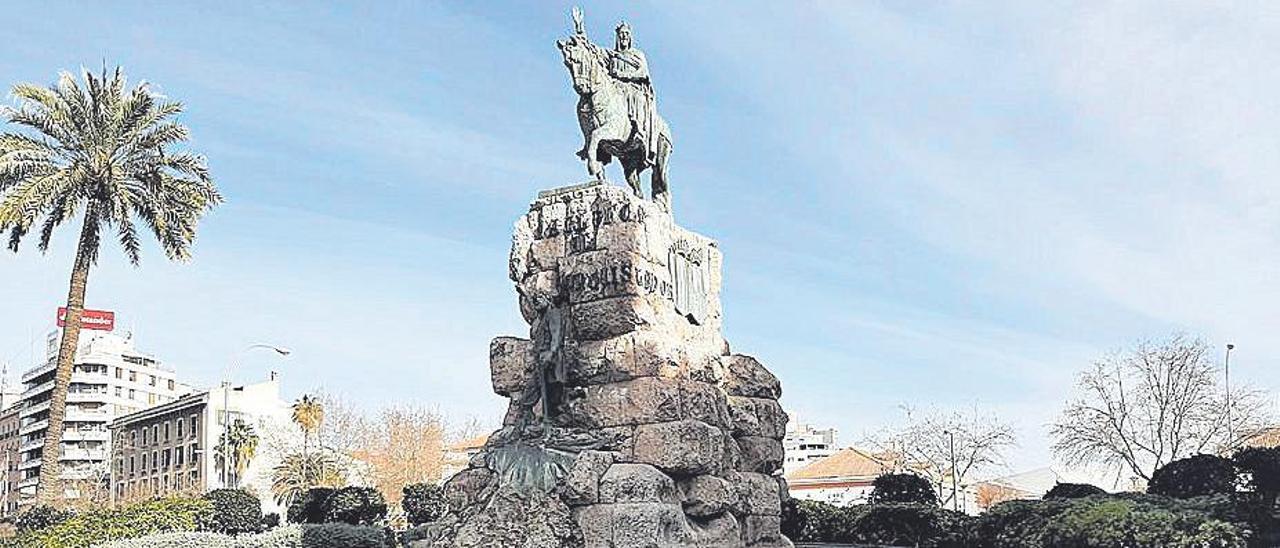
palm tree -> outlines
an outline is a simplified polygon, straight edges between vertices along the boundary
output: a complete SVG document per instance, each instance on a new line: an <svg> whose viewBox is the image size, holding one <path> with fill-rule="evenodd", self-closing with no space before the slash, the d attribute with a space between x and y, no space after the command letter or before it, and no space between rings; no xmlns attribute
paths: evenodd
<svg viewBox="0 0 1280 548"><path fill-rule="evenodd" d="M38 499L45 504L60 504L62 492L59 463L66 397L80 332L88 274L99 256L99 243L105 232L114 231L129 260L137 266L141 250L138 222L153 234L170 260L187 261L200 217L222 200L211 179L203 156L172 149L189 138L189 130L172 119L182 111L182 104L157 97L144 81L127 90L124 72L118 68L112 74L83 72L83 84L64 71L55 87L19 84L12 89L19 105L0 109L1 113L21 131L0 134L0 233L8 231L10 249L16 252L21 242L35 227L39 230L38 249L47 251L54 229L79 217L83 218L69 287L63 331L58 354L38 486Z"/></svg>
<svg viewBox="0 0 1280 548"><path fill-rule="evenodd" d="M324 419L324 410L323 405L317 397L309 395L303 395L292 407L292 421L302 429L304 436L304 455L307 451L308 443L310 435L318 430Z"/></svg>
<svg viewBox="0 0 1280 548"><path fill-rule="evenodd" d="M322 451L314 454L293 454L286 456L272 471L272 492L277 503L286 508L295 500L305 494L307 490L317 487L342 487L346 482L346 471L338 459L331 453Z"/></svg>
<svg viewBox="0 0 1280 548"><path fill-rule="evenodd" d="M228 430L221 435L216 451L225 470L229 465L234 472L234 482L238 485L244 470L256 455L259 439L253 427L240 419L236 419Z"/></svg>

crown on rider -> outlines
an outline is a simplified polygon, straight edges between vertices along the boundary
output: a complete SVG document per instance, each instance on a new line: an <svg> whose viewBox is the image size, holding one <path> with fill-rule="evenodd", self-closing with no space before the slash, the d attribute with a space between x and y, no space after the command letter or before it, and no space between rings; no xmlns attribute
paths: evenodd
<svg viewBox="0 0 1280 548"><path fill-rule="evenodd" d="M627 22L623 21L615 28L615 33L620 34L625 30L629 34L631 33L631 29Z"/></svg>

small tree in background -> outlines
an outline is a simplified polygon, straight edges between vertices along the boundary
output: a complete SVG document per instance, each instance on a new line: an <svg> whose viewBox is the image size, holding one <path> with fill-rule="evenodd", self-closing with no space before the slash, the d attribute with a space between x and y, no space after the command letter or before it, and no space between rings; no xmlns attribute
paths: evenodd
<svg viewBox="0 0 1280 548"><path fill-rule="evenodd" d="M1236 492L1237 470L1233 461L1213 455L1201 454L1173 461L1155 471L1147 487L1149 493L1184 499L1200 496L1219 494L1228 494Z"/></svg>
<svg viewBox="0 0 1280 548"><path fill-rule="evenodd" d="M1233 459L1239 471L1244 473L1244 486L1258 495L1266 505L1270 506L1275 504L1277 498L1280 494L1280 447L1248 447L1236 452Z"/></svg>
<svg viewBox="0 0 1280 548"><path fill-rule="evenodd" d="M1095 495L1101 495L1106 494L1106 491L1096 486L1090 484L1072 483L1056 483L1042 498L1046 500L1055 499L1069 499L1082 498Z"/></svg>
<svg viewBox="0 0 1280 548"><path fill-rule="evenodd" d="M904 473L894 473L879 475L873 482L873 489L869 499L872 504L919 504L937 506L939 501L935 489L930 481L916 474Z"/></svg>
<svg viewBox="0 0 1280 548"><path fill-rule="evenodd" d="M442 488L438 485L427 483L410 484L403 488L401 504L408 522L413 525L418 525L435 521L445 514L447 507Z"/></svg>
<svg viewBox="0 0 1280 548"><path fill-rule="evenodd" d="M1013 427L992 414L983 413L975 408L971 413L930 411L920 412L905 406L906 422L900 426L883 432L871 441L885 454L898 459L899 469L918 472L932 481L936 493L942 494L939 504L946 507L954 499L951 477L954 468L955 484L962 485L971 474L999 467L1003 464L1003 452L1016 444Z"/></svg>

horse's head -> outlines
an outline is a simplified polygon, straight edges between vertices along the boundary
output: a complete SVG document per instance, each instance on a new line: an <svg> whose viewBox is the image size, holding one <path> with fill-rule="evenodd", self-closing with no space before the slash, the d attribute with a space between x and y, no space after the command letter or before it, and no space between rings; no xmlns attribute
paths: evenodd
<svg viewBox="0 0 1280 548"><path fill-rule="evenodd" d="M556 44L562 55L564 64L569 70L573 87L577 93L584 96L593 94L600 83L601 76L604 72L604 64L595 51L588 45L581 42L575 36L565 40L557 40Z"/></svg>

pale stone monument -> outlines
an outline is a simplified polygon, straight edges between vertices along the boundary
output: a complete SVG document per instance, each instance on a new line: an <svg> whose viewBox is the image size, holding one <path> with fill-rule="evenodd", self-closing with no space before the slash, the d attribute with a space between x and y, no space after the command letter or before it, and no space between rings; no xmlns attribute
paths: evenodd
<svg viewBox="0 0 1280 548"><path fill-rule="evenodd" d="M720 299L722 255L715 241L676 225L663 200L647 200L619 186L595 182L541 192L515 226L508 270L530 329L529 338L497 337L489 347L493 391L511 400L502 428L491 435L483 451L444 486L450 510L415 546L438 548L539 547L623 548L772 548L793 546L780 532L781 505L788 492L781 474L786 415L779 403L781 384L756 358L731 352L723 336ZM653 99L647 88L634 90L640 102ZM619 29L619 52L630 48ZM586 40L577 15L577 37Z"/></svg>

